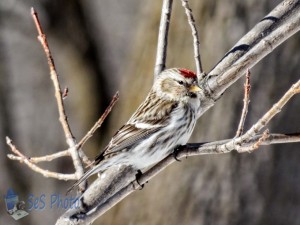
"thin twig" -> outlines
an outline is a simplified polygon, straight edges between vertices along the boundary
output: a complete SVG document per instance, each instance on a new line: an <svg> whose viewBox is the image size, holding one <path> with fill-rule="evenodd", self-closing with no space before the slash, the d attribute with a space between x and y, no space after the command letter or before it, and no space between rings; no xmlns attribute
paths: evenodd
<svg viewBox="0 0 300 225"><path fill-rule="evenodd" d="M300 88L300 80L299 80L294 84L290 87L290 88L280 99L277 103L272 106L270 110L262 116L263 117L249 129L245 134L241 136L241 140L239 141L244 141L249 139L255 135L270 122L272 118L282 110L282 109L292 97L296 94L297 94L297 89Z"/></svg>
<svg viewBox="0 0 300 225"><path fill-rule="evenodd" d="M79 156L79 154L75 146L75 139L71 131L65 111L62 93L60 85L53 58L45 35L39 20L38 15L34 8L31 8L31 13L37 29L38 33L38 39L42 46L46 55L50 71L51 81L52 79L55 91L55 96L57 103L59 115L59 120L62 126L65 135L66 141L70 148L69 149L70 153L76 173L77 178L81 177L84 173L83 166ZM84 189L85 184L84 182L81 186L82 189Z"/></svg>
<svg viewBox="0 0 300 225"><path fill-rule="evenodd" d="M7 155L8 157L9 158L13 160L19 160L20 162L24 162L29 168L36 172L41 174L46 177L49 177L61 180L76 180L77 178L76 174L66 174L58 173L46 170L43 169L31 162L31 160L20 152L12 142L12 140L8 137L6 137L6 142L7 144L10 148L13 153L17 155L17 156L9 154Z"/></svg>
<svg viewBox="0 0 300 225"><path fill-rule="evenodd" d="M34 8L31 8L31 13L37 29L38 33L38 39L41 44L43 48L47 58L50 71L51 78L53 82L55 90L55 95L58 107L59 115L59 119L63 128L65 134L66 140L73 139L73 136L68 123L67 117L65 112L64 105L62 97L62 93L61 88L59 83L58 74L57 74L53 58L47 41L46 36L43 32L38 16L38 15Z"/></svg>
<svg viewBox="0 0 300 225"><path fill-rule="evenodd" d="M65 99L67 98L69 91L68 87L65 87L63 93L62 94L62 98Z"/></svg>
<svg viewBox="0 0 300 225"><path fill-rule="evenodd" d="M188 19L188 22L192 31L193 40L194 46L194 55L198 80L202 80L204 75L201 61L200 48L200 44L198 32L196 27L195 20L193 16L191 8L189 6L188 0L181 0L183 6Z"/></svg>
<svg viewBox="0 0 300 225"><path fill-rule="evenodd" d="M238 148L236 150L241 153L244 152L248 152L250 153L255 150L259 148L264 142L264 141L268 139L269 135L269 130L267 130L269 129L265 130L260 138L253 144L249 146L238 146Z"/></svg>
<svg viewBox="0 0 300 225"><path fill-rule="evenodd" d="M116 92L116 93L113 97L109 105L99 119L94 125L81 140L77 145L76 148L78 148L82 147L89 138L93 136L94 132L101 126L105 119L111 111L114 106L119 99L119 92Z"/></svg>
<svg viewBox="0 0 300 225"><path fill-rule="evenodd" d="M168 41L168 37L169 27L172 10L172 6L173 0L164 0L162 8L160 24L158 38L157 50L155 66L154 71L154 79L155 79L157 75L165 69L166 65L167 49Z"/></svg>
<svg viewBox="0 0 300 225"><path fill-rule="evenodd" d="M250 101L250 91L251 87L250 82L250 74L251 76L250 70L247 70L246 76L246 80L244 86L244 92L243 107L241 117L235 137L240 137L243 132L245 120L248 112L248 109Z"/></svg>
<svg viewBox="0 0 300 225"><path fill-rule="evenodd" d="M294 84L293 84L289 90L281 97L279 101L275 104L257 121L246 133L241 136L240 137L231 139L229 142L221 146L219 146L221 152L227 152L231 150L232 149L236 149L239 151L240 147L245 143L246 143L259 133L259 131L267 125L275 115L279 113L282 109L293 96L298 93L297 90L300 86L300 80L299 80Z"/></svg>
<svg viewBox="0 0 300 225"><path fill-rule="evenodd" d="M43 162L45 161L49 162L55 159L62 157L70 156L70 152L69 150L65 150L63 151L62 151L52 154L44 156L38 157L31 157L29 158L30 162L35 163Z"/></svg>

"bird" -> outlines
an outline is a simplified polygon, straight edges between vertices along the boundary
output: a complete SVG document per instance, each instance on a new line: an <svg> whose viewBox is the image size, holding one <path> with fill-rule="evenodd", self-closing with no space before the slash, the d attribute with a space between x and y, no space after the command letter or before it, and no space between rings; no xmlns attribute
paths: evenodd
<svg viewBox="0 0 300 225"><path fill-rule="evenodd" d="M125 165L129 166L138 171L144 170L157 163L170 154L179 146L185 145L189 139L195 126L197 119L197 115L201 106L198 93L202 90L199 86L196 74L190 70L181 68L171 68L163 71L157 76L149 93L146 98L137 109L126 124L125 124L114 134L109 143L101 154L97 156L93 162L94 166L90 169L76 182L69 188L68 192L94 174L104 172L109 168L114 166Z"/></svg>

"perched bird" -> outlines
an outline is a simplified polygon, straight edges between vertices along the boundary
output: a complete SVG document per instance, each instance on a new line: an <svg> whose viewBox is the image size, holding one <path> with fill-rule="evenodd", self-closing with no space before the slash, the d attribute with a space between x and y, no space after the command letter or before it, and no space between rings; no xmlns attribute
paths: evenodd
<svg viewBox="0 0 300 225"><path fill-rule="evenodd" d="M112 138L102 154L97 157L94 162L94 166L83 175L69 190L78 185L92 175L96 173L103 172L110 167L117 165L126 165L131 166L137 170L142 170L160 161L168 155L172 153L177 146L186 144L190 137L194 128L197 118L197 113L200 109L200 102L198 96L200 89L197 82L197 77L194 72L184 69L173 68L165 70L159 74L154 83L152 88L144 101L138 108L126 124L121 127Z"/></svg>

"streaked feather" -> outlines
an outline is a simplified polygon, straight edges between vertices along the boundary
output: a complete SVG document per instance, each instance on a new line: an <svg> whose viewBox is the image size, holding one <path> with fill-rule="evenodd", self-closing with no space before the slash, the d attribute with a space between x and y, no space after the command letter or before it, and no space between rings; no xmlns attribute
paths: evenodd
<svg viewBox="0 0 300 225"><path fill-rule="evenodd" d="M96 157L95 164L97 164L103 160L115 155L119 152L123 152L125 149L130 148L133 144L137 144L143 140L147 138L154 133L158 131L167 125L170 119L171 112L177 107L177 103L170 101L153 101L153 97L154 98L158 99L154 92L150 92L146 99L137 110L130 119L127 124L123 125L116 133L112 138L109 144L105 149L103 153ZM143 111L148 108L148 114ZM147 124L149 128L144 128ZM151 108L150 112L149 108Z"/></svg>

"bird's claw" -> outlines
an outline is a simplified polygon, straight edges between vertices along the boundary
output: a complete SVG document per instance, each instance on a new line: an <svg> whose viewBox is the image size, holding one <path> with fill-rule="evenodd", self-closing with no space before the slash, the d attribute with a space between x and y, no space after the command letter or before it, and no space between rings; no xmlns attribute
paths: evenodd
<svg viewBox="0 0 300 225"><path fill-rule="evenodd" d="M140 184L139 181L140 177L143 175L141 171L142 170L138 170L136 176L136 181L140 188L139 190L142 190L144 188L144 184Z"/></svg>
<svg viewBox="0 0 300 225"><path fill-rule="evenodd" d="M182 148L183 146L182 145L178 145L174 150L172 154L173 154L174 159L179 162L181 162L181 160L177 158L177 156L179 152Z"/></svg>

